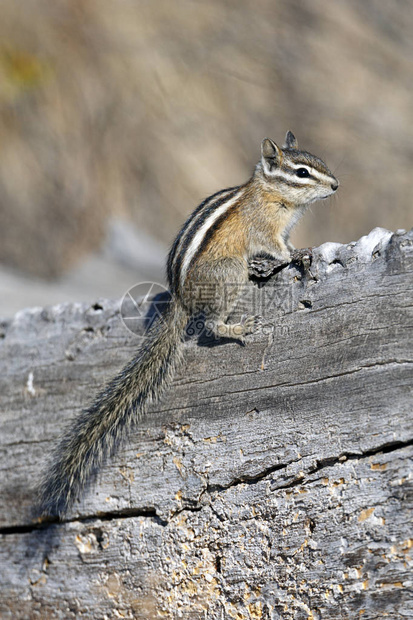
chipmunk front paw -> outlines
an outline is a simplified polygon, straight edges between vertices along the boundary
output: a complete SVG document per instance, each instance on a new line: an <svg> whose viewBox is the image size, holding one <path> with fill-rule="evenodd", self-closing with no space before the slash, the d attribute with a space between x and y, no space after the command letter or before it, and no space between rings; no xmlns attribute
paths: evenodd
<svg viewBox="0 0 413 620"><path fill-rule="evenodd" d="M284 259L277 258L273 256L269 255L258 255L251 259L248 264L248 268L249 276L262 279L270 277L274 273L278 270L286 266L289 261Z"/></svg>

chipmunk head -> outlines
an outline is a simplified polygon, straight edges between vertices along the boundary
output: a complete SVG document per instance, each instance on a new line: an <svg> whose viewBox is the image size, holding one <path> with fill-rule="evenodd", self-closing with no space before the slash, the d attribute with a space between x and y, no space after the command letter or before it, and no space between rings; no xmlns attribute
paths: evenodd
<svg viewBox="0 0 413 620"><path fill-rule="evenodd" d="M261 147L261 159L258 165L256 174L260 176L267 184L271 185L291 203L299 205L307 204L317 200L326 198L337 190L339 183L323 161L317 157L305 151L299 150L297 141L292 132L288 131L282 148L269 138L263 139Z"/></svg>

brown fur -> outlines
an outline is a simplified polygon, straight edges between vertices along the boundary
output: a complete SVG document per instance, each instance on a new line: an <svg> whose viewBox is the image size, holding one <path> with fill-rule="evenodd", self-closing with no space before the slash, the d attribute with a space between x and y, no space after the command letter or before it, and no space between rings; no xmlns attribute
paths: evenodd
<svg viewBox="0 0 413 620"><path fill-rule="evenodd" d="M301 208L285 200L277 190L266 187L253 178L246 186L244 195L231 210L206 243L198 259L198 266L225 258L236 258L241 261L245 261L256 253L264 250L281 258L288 252L288 248L283 233L297 216L297 210ZM197 271L193 267L192 276Z"/></svg>

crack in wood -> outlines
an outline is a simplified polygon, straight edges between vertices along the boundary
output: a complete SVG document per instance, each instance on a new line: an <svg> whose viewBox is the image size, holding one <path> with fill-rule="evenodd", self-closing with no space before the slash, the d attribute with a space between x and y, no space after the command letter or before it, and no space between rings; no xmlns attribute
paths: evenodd
<svg viewBox="0 0 413 620"><path fill-rule="evenodd" d="M16 534L23 534L30 533L36 530L43 530L53 526L64 525L70 523L86 523L96 521L112 521L117 519L142 518L147 518L165 527L183 512L199 512L207 505L212 508L212 498L207 502L200 503L201 498L205 495L210 495L214 493L220 493L243 484L254 485L272 474L300 461L302 459L293 459L287 463L277 464L269 467L254 476L242 476L225 485L213 484L207 484L205 488L201 493L197 502L192 507L189 501L180 509L172 513L171 517L167 520L160 518L154 508L126 509L117 511L103 512L60 520L55 518L36 523L0 527L0 535L6 536ZM410 440L389 442L359 453L344 452L336 457L328 457L317 462L315 466L311 467L299 477L284 485L273 486L272 491L288 489L314 482L305 479L305 474L311 475L342 462L350 460L359 460L380 454L387 454L413 445L413 438ZM223 519L216 514L218 518Z"/></svg>
<svg viewBox="0 0 413 620"><path fill-rule="evenodd" d="M296 381L293 383L286 382L275 384L260 385L256 387L249 387L248 389L238 390L231 389L230 394L241 394L268 389L272 389L286 387L293 387L310 385L314 385L338 378L347 376L362 372L362 371L378 367L386 366L394 364L397 365L408 365L413 364L413 360L399 360L393 359L386 361L376 361L370 364L360 365L359 367L349 370L314 379L307 381ZM214 394L214 398L222 398L224 394ZM199 397L199 401L206 400L202 397ZM210 399L211 395L207 398Z"/></svg>
<svg viewBox="0 0 413 620"><path fill-rule="evenodd" d="M167 522L159 517L154 509L149 509L142 508L140 509L127 509L109 512L98 512L88 515L84 515L77 517L61 519L57 518L53 518L33 523L2 527L0 529L0 535L6 536L16 534L23 534L30 533L37 530L44 530L52 527L74 523L90 523L94 521L112 521L120 519L143 517L154 521L162 526L166 526Z"/></svg>

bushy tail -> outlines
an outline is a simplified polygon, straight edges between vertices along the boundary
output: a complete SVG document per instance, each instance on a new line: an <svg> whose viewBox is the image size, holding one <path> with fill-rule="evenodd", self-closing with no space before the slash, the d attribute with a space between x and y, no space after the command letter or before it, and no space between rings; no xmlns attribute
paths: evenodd
<svg viewBox="0 0 413 620"><path fill-rule="evenodd" d="M102 463L114 450L119 441L126 436L131 426L146 410L150 402L159 398L172 379L176 368L182 357L182 342L187 319L184 309L173 300L169 305L164 316L150 330L136 357L129 362L121 372L111 380L89 408L81 412L72 425L66 432L52 455L51 462L40 488L40 509L42 515L63 516L73 501L81 492L86 482Z"/></svg>

